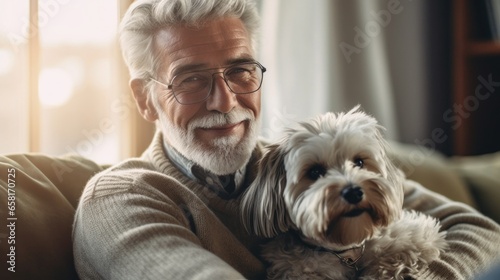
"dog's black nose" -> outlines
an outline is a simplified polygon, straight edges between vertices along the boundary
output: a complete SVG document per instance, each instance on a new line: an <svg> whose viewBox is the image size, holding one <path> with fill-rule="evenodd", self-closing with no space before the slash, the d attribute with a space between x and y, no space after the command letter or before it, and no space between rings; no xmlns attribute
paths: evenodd
<svg viewBox="0 0 500 280"><path fill-rule="evenodd" d="M360 202L363 198L364 194L360 186L355 185L349 185L343 189L341 193L342 197L349 203L352 204L356 204Z"/></svg>

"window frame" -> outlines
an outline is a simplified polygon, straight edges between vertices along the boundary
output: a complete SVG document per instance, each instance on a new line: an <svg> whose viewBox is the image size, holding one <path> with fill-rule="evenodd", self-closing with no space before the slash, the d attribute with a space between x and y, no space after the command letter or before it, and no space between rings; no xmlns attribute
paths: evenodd
<svg viewBox="0 0 500 280"><path fill-rule="evenodd" d="M155 125L144 120L136 108L135 101L132 96L129 86L129 75L128 70L122 59L120 51L117 51L115 56L111 58L115 63L117 71L117 82L116 89L121 102L128 105L127 108L129 117L125 118L119 123L120 127L120 136L121 142L116 144L120 145L120 158L124 159L127 158L140 156L149 145L152 137L155 131ZM29 19L32 24L29 25L30 36L27 43L28 47L27 53L28 59L28 109L28 152L33 153L41 153L41 105L39 99L39 76L41 71L40 60L41 53L40 44L40 37L38 32L38 27L39 20L38 16L39 10L38 0L29 0ZM127 9L134 0L117 0L115 5L118 5L118 18L120 21ZM119 45L116 41L116 50L119 50Z"/></svg>

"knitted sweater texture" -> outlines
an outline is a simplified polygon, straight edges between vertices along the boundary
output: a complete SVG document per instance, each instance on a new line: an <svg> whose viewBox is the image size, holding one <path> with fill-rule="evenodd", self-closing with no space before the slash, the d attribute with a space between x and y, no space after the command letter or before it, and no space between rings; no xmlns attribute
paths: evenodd
<svg viewBox="0 0 500 280"><path fill-rule="evenodd" d="M81 198L75 218L73 233L74 255L77 270L81 279L265 279L265 267L258 257L258 245L263 241L247 234L241 222L239 209L240 195L232 199L221 198L208 188L193 181L178 171L164 154L161 133L157 133L151 145L141 158L128 160L94 176L88 183ZM441 219L443 230L447 230L450 249L437 261L424 271L419 279L471 279L475 274L484 270L496 260L500 245L500 226L464 204L453 202L424 188L415 182L407 181L405 188L405 207L423 212ZM255 176L255 165L262 152L260 144L256 149L248 168L245 183L246 188Z"/></svg>

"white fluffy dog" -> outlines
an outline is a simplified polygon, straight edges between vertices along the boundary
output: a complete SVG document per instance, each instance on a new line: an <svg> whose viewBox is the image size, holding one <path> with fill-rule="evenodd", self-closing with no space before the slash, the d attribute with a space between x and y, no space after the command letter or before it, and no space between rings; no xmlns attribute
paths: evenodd
<svg viewBox="0 0 500 280"><path fill-rule="evenodd" d="M403 184L405 180L403 173L392 164L386 153L386 142L380 132L382 128L375 119L360 111L359 106L346 113L322 115L293 129L288 129L280 142L269 146L260 163L257 178L245 193L242 202L242 216L248 231L263 237L274 238L264 246L262 255L269 264L268 279L400 279L416 275L439 255L446 245L444 232L439 232L440 225L436 219L417 212L403 210Z"/></svg>

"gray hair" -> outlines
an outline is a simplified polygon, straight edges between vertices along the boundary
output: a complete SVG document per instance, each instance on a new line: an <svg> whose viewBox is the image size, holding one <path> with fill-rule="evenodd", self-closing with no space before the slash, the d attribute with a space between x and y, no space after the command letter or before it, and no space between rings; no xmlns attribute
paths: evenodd
<svg viewBox="0 0 500 280"><path fill-rule="evenodd" d="M256 41L259 19L255 3L251 0L136 0L129 8L123 18L120 27L120 42L124 59L129 69L131 78L134 79L147 79L154 75L159 68L160 56L154 52L154 38L156 33L159 29L171 26L186 25L195 27L201 25L208 20L230 16L236 17L241 19L250 36L252 47L255 50Z"/></svg>

